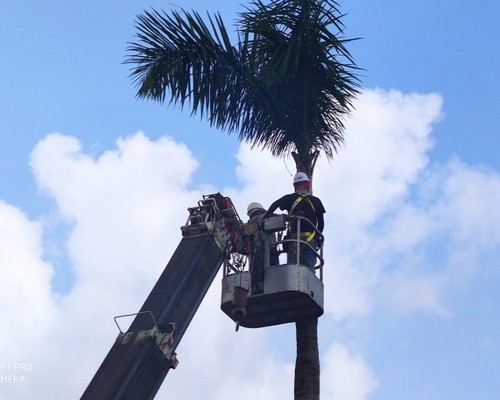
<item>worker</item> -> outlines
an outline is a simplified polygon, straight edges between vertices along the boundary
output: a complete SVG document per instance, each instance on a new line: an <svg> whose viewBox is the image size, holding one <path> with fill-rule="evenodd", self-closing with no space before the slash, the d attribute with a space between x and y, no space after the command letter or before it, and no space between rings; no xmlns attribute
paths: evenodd
<svg viewBox="0 0 500 400"><path fill-rule="evenodd" d="M293 179L294 192L284 196L272 203L265 215L264 218L272 214L278 207L283 211L287 211L289 216L300 216L306 218L310 223L303 219L300 222L300 239L309 245L300 245L300 264L305 265L314 272L316 263L316 249L319 249L323 240L324 218L325 209L320 199L310 194L311 188L311 182L308 176L303 172L297 172ZM288 262L297 263L297 248L296 243L290 243L288 253ZM292 221L289 225L289 237L297 239L298 221Z"/></svg>
<svg viewBox="0 0 500 400"><path fill-rule="evenodd" d="M265 238L265 234L262 230L262 219L266 212L266 211L260 203L256 202L251 202L247 208L247 214L249 218L247 224L249 232L250 246L249 267L252 285L252 294L261 293L263 290L264 266L265 258L264 248Z"/></svg>

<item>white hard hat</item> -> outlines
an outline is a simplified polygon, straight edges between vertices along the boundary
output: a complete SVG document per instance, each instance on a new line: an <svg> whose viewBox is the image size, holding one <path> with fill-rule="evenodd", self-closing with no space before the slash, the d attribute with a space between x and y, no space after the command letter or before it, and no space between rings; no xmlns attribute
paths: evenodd
<svg viewBox="0 0 500 400"><path fill-rule="evenodd" d="M247 215L250 217L252 213L258 210L265 210L261 204L257 202L252 202L248 205L247 210Z"/></svg>
<svg viewBox="0 0 500 400"><path fill-rule="evenodd" d="M303 172L299 172L294 175L293 183L295 184L303 182L310 182L310 180L308 176Z"/></svg>

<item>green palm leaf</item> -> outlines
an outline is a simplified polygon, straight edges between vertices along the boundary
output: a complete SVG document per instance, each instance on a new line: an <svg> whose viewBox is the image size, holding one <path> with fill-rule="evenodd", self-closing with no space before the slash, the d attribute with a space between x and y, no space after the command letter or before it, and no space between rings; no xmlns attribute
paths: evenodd
<svg viewBox="0 0 500 400"><path fill-rule="evenodd" d="M219 14L213 16L207 15L206 22L197 12L173 11L169 13L153 11L137 17L138 42L130 45L126 62L134 65L131 75L138 86L138 96L163 102L168 98L170 103L184 107L189 105L192 113L207 118L212 125L229 132L238 132L240 140L269 148L274 156L279 156L295 150L303 161L317 151L322 150L331 158L343 139L344 129L343 118L352 109L352 101L358 90L357 68L345 46L351 40L339 38L343 28L335 1L296 1L275 0L266 4L257 0L241 14L237 26L237 45L232 44L227 30Z"/></svg>

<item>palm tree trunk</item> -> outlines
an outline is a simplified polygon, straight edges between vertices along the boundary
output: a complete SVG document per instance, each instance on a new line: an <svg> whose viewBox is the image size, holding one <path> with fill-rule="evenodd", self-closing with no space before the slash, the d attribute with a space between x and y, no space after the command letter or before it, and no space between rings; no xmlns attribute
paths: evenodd
<svg viewBox="0 0 500 400"><path fill-rule="evenodd" d="M302 320L296 322L296 341L297 349L295 369L294 390L294 400L320 400L320 366L317 329L318 325L318 318L315 319ZM305 156L296 151L291 153L296 165L297 172L305 172L309 177L311 181L311 195L312 193L312 180L315 165L319 155L319 151L307 152Z"/></svg>
<svg viewBox="0 0 500 400"><path fill-rule="evenodd" d="M319 156L319 151L314 151L309 153L303 154L293 151L291 154L294 160L296 167L296 172L303 172L307 174L311 181L311 189L312 187L314 167ZM312 195L312 188L311 193Z"/></svg>
<svg viewBox="0 0 500 400"><path fill-rule="evenodd" d="M317 329L319 319L315 318L296 322L296 332L297 354L295 367L294 396L294 400L319 400L320 396L320 368L318 342Z"/></svg>

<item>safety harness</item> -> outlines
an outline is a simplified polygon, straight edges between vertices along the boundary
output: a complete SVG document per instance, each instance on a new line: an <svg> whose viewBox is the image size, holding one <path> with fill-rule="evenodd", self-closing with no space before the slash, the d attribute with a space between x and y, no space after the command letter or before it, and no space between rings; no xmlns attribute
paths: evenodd
<svg viewBox="0 0 500 400"><path fill-rule="evenodd" d="M316 212L315 208L311 200L309 199L308 194L299 194L299 196L292 205L289 215L293 215L294 211L297 206L301 201L305 200L308 202L312 209L314 213ZM305 240L308 244L315 236L315 231L311 232L301 232L300 235L301 238L305 238ZM291 228L289 225L289 230L290 232Z"/></svg>

